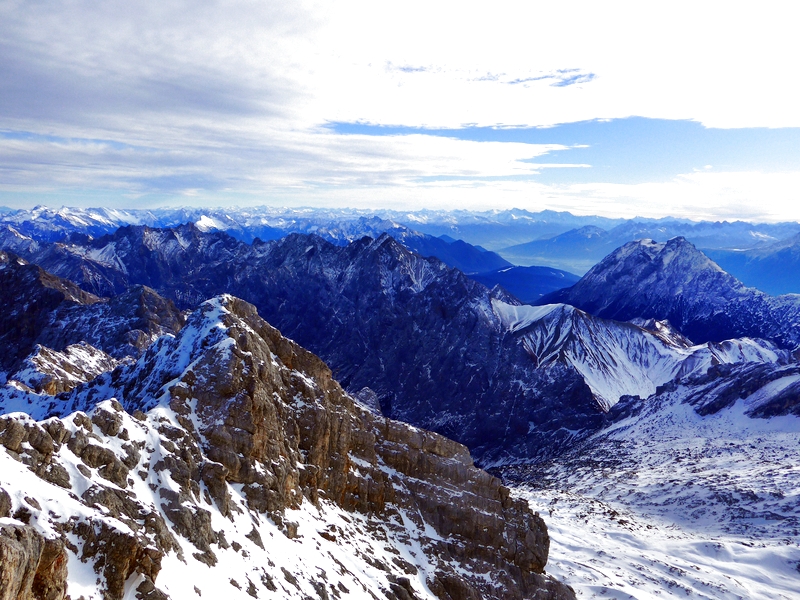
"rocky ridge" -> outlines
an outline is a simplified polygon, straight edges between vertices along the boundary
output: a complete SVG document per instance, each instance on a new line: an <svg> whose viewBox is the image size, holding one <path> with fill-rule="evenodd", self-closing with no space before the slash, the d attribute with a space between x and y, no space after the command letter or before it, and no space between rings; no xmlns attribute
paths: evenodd
<svg viewBox="0 0 800 600"><path fill-rule="evenodd" d="M626 321L636 318L667 320L686 336L698 342L715 341L738 337L766 338L785 348L793 349L800 344L800 296L793 295L773 297L744 285L722 269L681 236L662 243L646 240L628 243L613 252L594 267L574 286L543 297L538 303L565 302L600 317Z"/></svg>
<svg viewBox="0 0 800 600"><path fill-rule="evenodd" d="M0 473L0 553L18 558L0 567L0 579L13 582L19 597L40 597L36 581L52 590L46 597L123 598L184 598L202 594L253 597L344 598L350 596L400 598L574 598L572 591L544 574L549 542L544 522L494 478L475 468L466 448L443 437L378 416L347 396L320 359L288 340L258 316L253 306L227 295L200 305L177 336L160 337L141 357L55 398L6 387L2 413L26 406L29 414L11 413L0 418L1 468Z"/></svg>
<svg viewBox="0 0 800 600"><path fill-rule="evenodd" d="M608 411L623 397L649 398L663 384L706 373L713 368L743 364L769 365L786 364L790 358L788 352L782 351L769 342L747 338L695 345L672 330L667 322L644 322L641 327L632 323L620 323L594 317L569 305L557 304L535 307L526 305L516 306L493 299L493 308L508 329L524 347L537 367L544 368L557 362L569 364L580 373L603 411Z"/></svg>
<svg viewBox="0 0 800 600"><path fill-rule="evenodd" d="M492 291L434 259L425 259L409 251L389 236L362 239L347 246L336 246L318 237L295 234L274 242L246 244L219 232L208 233L190 225L171 230L130 227L118 230L104 245L73 252L84 262L80 272L92 272L92 263L101 260L125 284L147 284L186 308L224 291L251 302L286 335L319 354L334 369L337 379L354 395L368 388L385 415L436 431L467 445L481 464L527 459L557 452L603 424L606 411L623 395L647 396L690 363L702 370L714 361L777 360L777 355L768 345L750 341L684 352L680 343L652 341L659 337L641 328L611 322L591 323L593 317L555 319L555 313L524 331L504 321L509 310L497 308L519 304L498 289ZM533 337L554 333L563 336L546 342L549 360L542 360ZM569 340L576 341L573 354L560 351ZM692 361L677 357L692 354Z"/></svg>
<svg viewBox="0 0 800 600"><path fill-rule="evenodd" d="M0 356L0 369L7 374L21 368L21 363L32 353L42 353L36 349L37 344L55 352L62 352L72 345L84 342L118 359L128 356L138 356L154 339L167 332L175 333L183 325L184 317L172 302L161 297L151 289L141 286L130 286L123 294L110 298L101 298L82 290L73 282L56 276L10 253L0 251L0 301L6 309L0 315L0 343L4 349Z"/></svg>

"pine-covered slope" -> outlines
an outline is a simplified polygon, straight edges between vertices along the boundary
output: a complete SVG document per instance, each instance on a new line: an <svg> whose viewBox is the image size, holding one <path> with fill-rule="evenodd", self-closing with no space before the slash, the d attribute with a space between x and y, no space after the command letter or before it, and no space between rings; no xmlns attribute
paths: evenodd
<svg viewBox="0 0 800 600"><path fill-rule="evenodd" d="M163 336L138 360L54 398L6 387L0 402L5 413L23 407L32 416L16 413L0 417L0 555L16 558L0 562L0 577L13 597L65 598L189 598L193 597L280 598L545 598L554 600L574 598L572 591L543 573L549 546L544 522L494 478L474 467L466 448L440 436L374 415L347 396L321 360L281 335L257 315L254 307L228 295L201 304L177 336Z"/></svg>
<svg viewBox="0 0 800 600"><path fill-rule="evenodd" d="M768 339L783 347L793 348L800 344L800 296L772 297L744 285L722 269L682 237L661 244L648 239L626 244L612 253L595 266L574 286L542 298L541 303L565 302L597 316L621 320L639 318L668 320L685 335L696 341L716 341L743 336Z"/></svg>

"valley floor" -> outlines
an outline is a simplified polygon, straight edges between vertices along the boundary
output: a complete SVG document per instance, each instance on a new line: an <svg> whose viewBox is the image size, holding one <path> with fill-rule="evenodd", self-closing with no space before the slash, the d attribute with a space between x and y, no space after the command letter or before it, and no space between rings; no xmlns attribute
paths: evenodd
<svg viewBox="0 0 800 600"><path fill-rule="evenodd" d="M746 418L747 399L708 417L700 417L677 396L623 421L567 456L536 469L513 471L512 479L532 481L514 490L546 519L552 540L547 571L573 587L581 598L634 598L795 599L800 595L800 419L790 416L767 420Z"/></svg>

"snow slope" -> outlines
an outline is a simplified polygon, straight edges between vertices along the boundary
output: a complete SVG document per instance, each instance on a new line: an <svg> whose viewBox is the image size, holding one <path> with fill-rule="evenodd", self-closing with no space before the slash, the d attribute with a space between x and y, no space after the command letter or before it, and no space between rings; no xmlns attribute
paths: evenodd
<svg viewBox="0 0 800 600"><path fill-rule="evenodd" d="M649 400L641 414L629 417L591 438L577 450L546 465L510 474L519 481L529 480L514 492L547 517L552 538L550 571L574 587L581 598L633 598L796 599L800 594L800 418L789 414L760 420L747 415L766 399L796 380L797 376L779 378L714 414L702 416L686 401L691 389L680 387Z"/></svg>
<svg viewBox="0 0 800 600"><path fill-rule="evenodd" d="M786 361L787 355L769 342L747 338L692 346L686 346L683 341L661 331L651 331L630 323L621 323L593 317L569 305L555 304L540 306L514 306L493 298L491 305L507 330L519 338L538 367L544 367L557 361L569 364L578 370L594 394L603 410L608 410L617 403L622 396L638 396L644 399L655 393L658 386L675 379L705 372L713 365L752 362L765 363Z"/></svg>

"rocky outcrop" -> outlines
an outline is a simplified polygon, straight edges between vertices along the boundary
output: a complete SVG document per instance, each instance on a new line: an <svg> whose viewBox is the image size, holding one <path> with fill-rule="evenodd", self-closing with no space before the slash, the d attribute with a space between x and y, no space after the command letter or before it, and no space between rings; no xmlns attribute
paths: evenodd
<svg viewBox="0 0 800 600"><path fill-rule="evenodd" d="M82 290L72 282L55 276L9 253L0 252L0 300L5 308L0 317L0 370L12 373L11 377L36 390L50 394L66 391L76 384L114 367L119 359L129 356L137 356L160 335L177 332L183 324L184 317L172 301L163 298L149 288L134 286L121 295L110 299L99 298Z"/></svg>
<svg viewBox="0 0 800 600"><path fill-rule="evenodd" d="M104 352L84 342L66 346L62 353L40 345L36 345L33 353L25 360L17 371L8 378L39 393L54 395L71 390L77 385L89 381L100 374L114 369L120 362Z"/></svg>
<svg viewBox="0 0 800 600"><path fill-rule="evenodd" d="M28 354L42 331L50 324L53 312L61 306L86 306L101 301L97 297L85 292L72 282L58 278L12 254L7 252L0 252L0 299L4 308L0 315L0 343L5 350L0 356L0 369L13 366L15 362Z"/></svg>
<svg viewBox="0 0 800 600"><path fill-rule="evenodd" d="M26 525L10 525L0 525L0 600L61 600L65 598L67 586L67 556L64 542L59 539L47 539L33 527Z"/></svg>
<svg viewBox="0 0 800 600"><path fill-rule="evenodd" d="M0 301L5 308L0 315L0 344L4 350L0 354L0 370L13 372L23 367L22 363L28 356L30 361L37 361L37 344L57 352L63 352L72 345L86 343L118 359L127 356L137 356L159 335L178 332L185 319L172 301L163 298L149 288L134 286L123 294L110 299L100 298L82 290L72 282L55 276L10 253L0 251ZM42 384L55 392L66 390L70 377L59 377L62 383Z"/></svg>
<svg viewBox="0 0 800 600"><path fill-rule="evenodd" d="M439 435L384 418L348 397L319 358L287 339L258 316L254 306L227 295L202 304L177 337L162 337L138 359L56 398L52 409L58 416L39 422L15 416L0 421L0 440L10 457L16 456L34 477L63 469L67 476L50 484L79 494L85 514L49 518L54 530L80 543L72 551L100 575L105 598L121 598L129 581L141 586L140 594L175 594L187 582L161 581L164 561L170 561L172 574L183 562L213 570L232 553L260 555L261 576L252 571L230 575L241 589L284 589L286 598L310 589L320 597L345 593L309 572L278 564L284 557L271 553L273 530L281 531L290 544L325 544L331 555L321 554L312 562L323 565L338 553L350 557L336 569L342 587L384 581L372 592L391 598L573 598L572 591L544 574L549 544L545 523L522 501L511 497L499 480L474 467L467 448ZM49 506L27 507L22 489L11 490L11 510L23 517L22 508L40 520ZM328 515L314 528L307 523L316 510ZM373 574L363 580L358 567ZM97 401L114 396L120 401Z"/></svg>

